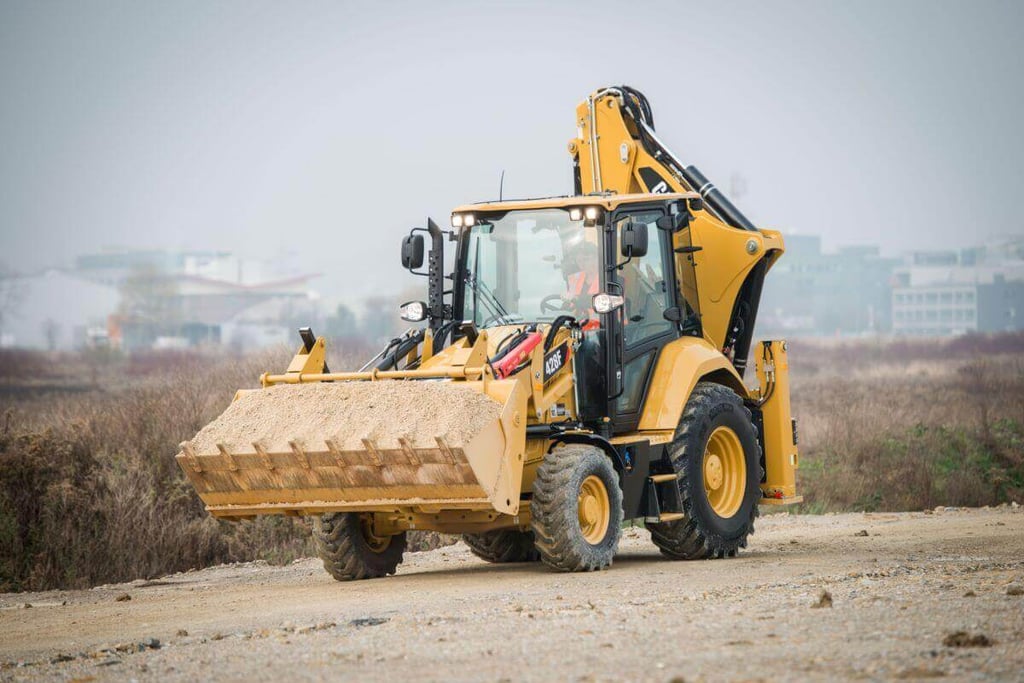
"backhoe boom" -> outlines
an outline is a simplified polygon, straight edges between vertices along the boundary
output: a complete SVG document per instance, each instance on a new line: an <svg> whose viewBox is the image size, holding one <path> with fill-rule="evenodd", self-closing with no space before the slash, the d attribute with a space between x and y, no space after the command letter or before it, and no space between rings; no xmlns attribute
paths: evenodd
<svg viewBox="0 0 1024 683"><path fill-rule="evenodd" d="M599 89L577 107L578 137L569 142L569 151L573 161L576 193L581 194L612 192L617 194L697 192L703 200L702 210L694 210L688 244L682 246L701 247L700 251L678 252L678 259L691 259L696 268L704 265L724 274L722 289L704 271L692 308L700 313L704 336L731 359L739 373L743 374L752 336L764 275L783 250L782 237L775 231L759 229L694 166L683 164L655 134L652 111L646 98L638 91L627 86ZM729 233L747 233L738 239L730 239Z"/></svg>

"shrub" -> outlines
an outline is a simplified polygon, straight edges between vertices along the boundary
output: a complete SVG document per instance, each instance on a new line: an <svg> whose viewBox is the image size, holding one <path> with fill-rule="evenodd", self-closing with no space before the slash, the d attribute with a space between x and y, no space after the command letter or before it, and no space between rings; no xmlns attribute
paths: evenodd
<svg viewBox="0 0 1024 683"><path fill-rule="evenodd" d="M0 395L10 407L0 424L0 591L79 587L163 574L225 562L261 559L280 564L314 553L305 520L273 516L234 524L210 518L173 459L178 446L224 409L237 389L256 386L261 371L283 365L289 351L279 350L241 359L180 353L93 357L0 351ZM794 415L800 420L801 460L797 484L806 501L798 509L813 512L852 510L917 510L938 505L987 505L1024 499L1024 334L937 341L862 342L836 345L795 343L790 346ZM410 547L428 548L453 541L451 536L411 534ZM331 358L332 368L345 366Z"/></svg>
<svg viewBox="0 0 1024 683"><path fill-rule="evenodd" d="M107 493L96 461L81 442L62 438L51 432L13 436L6 426L0 437L0 546L5 550L0 555L0 590L20 590L28 588L89 583L93 578L89 569L91 556L104 556L110 544L105 531L107 520L103 502Z"/></svg>
<svg viewBox="0 0 1024 683"><path fill-rule="evenodd" d="M802 510L918 510L939 505L978 506L1024 500L1024 365L1019 354L990 355L892 364L883 353L873 362L841 359L825 370L802 371L796 359L792 387L794 413L801 423L801 464L798 483L805 500Z"/></svg>

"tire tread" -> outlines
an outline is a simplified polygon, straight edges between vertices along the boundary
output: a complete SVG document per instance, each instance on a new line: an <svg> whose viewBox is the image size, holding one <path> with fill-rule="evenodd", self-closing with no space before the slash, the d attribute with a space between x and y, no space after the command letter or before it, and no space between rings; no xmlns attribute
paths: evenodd
<svg viewBox="0 0 1024 683"><path fill-rule="evenodd" d="M319 556L327 572L338 581L364 580L394 574L401 562L406 543L405 533L392 537L390 546L382 553L375 553L368 548L363 538L358 513L325 513L313 519L313 539Z"/></svg>
<svg viewBox="0 0 1024 683"><path fill-rule="evenodd" d="M544 564L560 571L593 571L610 567L621 533L621 524L623 515L618 478L606 456L596 447L580 444L562 444L546 457L538 468L533 486L533 497L531 503L532 527L536 548ZM593 466L603 469L611 506L610 528L612 536L606 536L600 547L588 544L580 532L576 515L578 493L573 483L579 469ZM614 485L608 486L608 472Z"/></svg>
<svg viewBox="0 0 1024 683"><path fill-rule="evenodd" d="M463 534L462 538L473 554L489 562L500 563L532 562L540 559L539 554L535 546L534 535L532 531L521 531L514 529L503 529L477 534Z"/></svg>
<svg viewBox="0 0 1024 683"><path fill-rule="evenodd" d="M727 402L740 409L755 431L750 412L738 395L728 387L710 382L699 382L694 389L685 407L670 449L672 463L677 475L684 517L674 521L649 525L652 540L664 555L673 559L717 559L736 556L739 549L747 547L747 536L754 533L754 521L759 512L756 502L752 505L742 533L736 538L725 538L713 532L705 520L695 513L690 495L686 462L689 458L703 458L704 453L690 453L689 437L692 432L717 403ZM757 446L756 460L760 478L760 447Z"/></svg>

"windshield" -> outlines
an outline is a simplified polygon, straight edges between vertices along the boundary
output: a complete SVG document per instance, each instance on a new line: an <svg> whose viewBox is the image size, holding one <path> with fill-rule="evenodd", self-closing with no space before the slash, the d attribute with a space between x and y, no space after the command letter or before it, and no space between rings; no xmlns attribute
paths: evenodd
<svg viewBox="0 0 1024 683"><path fill-rule="evenodd" d="M483 216L471 229L467 245L464 276L463 320L471 320L480 328L519 323L552 321L557 315L571 315L580 320L594 316L590 309L592 296L600 291L598 229L584 226L583 222L570 220L568 212L559 208L509 212L499 217Z"/></svg>

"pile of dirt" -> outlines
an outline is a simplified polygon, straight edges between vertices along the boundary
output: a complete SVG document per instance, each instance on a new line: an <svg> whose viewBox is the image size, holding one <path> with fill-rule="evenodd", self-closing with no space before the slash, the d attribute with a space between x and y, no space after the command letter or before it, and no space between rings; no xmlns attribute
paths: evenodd
<svg viewBox="0 0 1024 683"><path fill-rule="evenodd" d="M309 450L323 450L325 439L333 439L342 450L363 450L363 439L370 439L380 449L401 448L398 438L405 438L414 447L437 448L435 437L442 437L451 447L461 447L499 416L501 404L459 382L384 380L371 382L346 382L279 385L246 394L232 403L222 415L201 430L191 442L197 453L217 453L217 443L222 443L235 453L255 452L251 444L256 441L270 452L289 451L289 441L295 441Z"/></svg>

